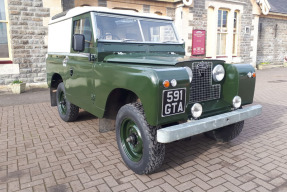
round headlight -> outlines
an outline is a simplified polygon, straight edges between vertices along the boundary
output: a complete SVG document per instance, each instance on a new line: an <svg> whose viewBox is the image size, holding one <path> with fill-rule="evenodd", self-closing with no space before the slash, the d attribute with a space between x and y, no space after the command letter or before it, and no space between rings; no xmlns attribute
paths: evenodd
<svg viewBox="0 0 287 192"><path fill-rule="evenodd" d="M235 96L232 101L233 102L233 106L236 110L237 109L241 106L241 101L242 103L241 97L237 96Z"/></svg>
<svg viewBox="0 0 287 192"><path fill-rule="evenodd" d="M191 83L193 76L192 70L188 67L184 67L186 70L189 76L189 80Z"/></svg>
<svg viewBox="0 0 287 192"><path fill-rule="evenodd" d="M225 75L225 71L222 65L217 65L213 70L212 75L213 73L213 78L215 82L219 82L222 81Z"/></svg>
<svg viewBox="0 0 287 192"><path fill-rule="evenodd" d="M196 103L192 106L191 110L192 116L195 118L199 118L202 114L203 108L202 110L202 105L198 103Z"/></svg>

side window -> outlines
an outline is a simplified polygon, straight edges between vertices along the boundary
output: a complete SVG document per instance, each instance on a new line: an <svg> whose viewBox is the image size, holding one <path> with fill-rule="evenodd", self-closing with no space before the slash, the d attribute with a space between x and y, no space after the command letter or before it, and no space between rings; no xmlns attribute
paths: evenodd
<svg viewBox="0 0 287 192"><path fill-rule="evenodd" d="M0 3L0 51L0 60L11 60L10 39L9 36L9 21L8 17L6 0L1 0Z"/></svg>
<svg viewBox="0 0 287 192"><path fill-rule="evenodd" d="M92 46L92 34L91 23L89 18L86 18L82 19L74 21L73 28L73 34L81 34L85 36L85 49L87 48L91 48Z"/></svg>

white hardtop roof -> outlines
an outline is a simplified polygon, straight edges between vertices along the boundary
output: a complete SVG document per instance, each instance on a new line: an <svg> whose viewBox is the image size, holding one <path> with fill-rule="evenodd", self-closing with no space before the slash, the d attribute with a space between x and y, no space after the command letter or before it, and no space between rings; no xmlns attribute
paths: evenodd
<svg viewBox="0 0 287 192"><path fill-rule="evenodd" d="M77 7L70 10L63 16L60 17L53 20L51 19L49 23L50 24L54 23L71 18L85 13L92 12L110 13L114 14L125 15L141 17L150 18L161 19L168 20L172 20L172 18L165 16L160 16L155 14L139 13L134 11L126 10L111 9L103 7L95 7L87 6L85 7Z"/></svg>

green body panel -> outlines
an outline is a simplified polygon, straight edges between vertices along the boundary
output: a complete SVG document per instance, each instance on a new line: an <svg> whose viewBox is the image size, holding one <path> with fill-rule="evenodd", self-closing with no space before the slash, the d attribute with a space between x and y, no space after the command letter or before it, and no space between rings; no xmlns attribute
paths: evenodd
<svg viewBox="0 0 287 192"><path fill-rule="evenodd" d="M105 57L104 61L106 62L115 63L133 63L151 65L167 65L174 66L177 62L178 64L179 56L167 55L162 56L162 54L153 54L139 53L135 53L137 54L131 53L133 54L117 55L112 55Z"/></svg>
<svg viewBox="0 0 287 192"><path fill-rule="evenodd" d="M88 111L94 110L92 109L94 108L93 103L92 96L94 92L93 88L95 83L93 79L97 79L97 75L93 70L93 63L88 61L88 57L69 56L69 60L67 64L67 68L68 68L66 77L67 76L68 77L65 82L65 86L68 100L72 103ZM70 70L73 70L73 74L71 77L70 73Z"/></svg>
<svg viewBox="0 0 287 192"><path fill-rule="evenodd" d="M242 100L242 105L244 105L249 104L253 102L254 93L255 89L255 78L250 78L246 75L250 72L252 73L256 71L254 69L251 65L247 64L225 64L224 67L226 72L226 76L223 82L222 97L222 99L226 102L231 106L232 106L232 100L235 95L241 96Z"/></svg>

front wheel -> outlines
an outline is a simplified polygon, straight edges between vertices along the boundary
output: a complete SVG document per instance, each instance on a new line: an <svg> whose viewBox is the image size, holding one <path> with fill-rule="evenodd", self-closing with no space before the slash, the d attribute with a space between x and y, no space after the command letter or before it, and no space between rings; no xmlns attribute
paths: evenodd
<svg viewBox="0 0 287 192"><path fill-rule="evenodd" d="M153 172L162 165L164 159L165 153L165 145L157 142L156 134L158 127L150 126L147 122L145 118L142 105L138 103L128 104L123 106L119 111L116 118L116 134L118 147L123 160L127 166L137 174L148 174Z"/></svg>
<svg viewBox="0 0 287 192"><path fill-rule="evenodd" d="M232 140L238 136L241 132L244 126L244 121L242 121L229 125L225 126L221 128L216 129L205 133L205 137L206 135L207 137L217 141L220 142L227 142Z"/></svg>
<svg viewBox="0 0 287 192"><path fill-rule="evenodd" d="M56 94L57 105L59 114L62 119L63 120L67 122L71 122L76 120L78 116L79 112L79 107L69 102L66 97L66 93L64 85L64 83L63 82L58 85L58 86Z"/></svg>

